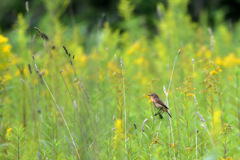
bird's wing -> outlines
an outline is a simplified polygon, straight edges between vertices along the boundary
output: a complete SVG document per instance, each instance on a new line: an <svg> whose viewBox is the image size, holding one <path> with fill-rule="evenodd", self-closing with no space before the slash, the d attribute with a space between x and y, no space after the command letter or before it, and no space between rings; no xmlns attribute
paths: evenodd
<svg viewBox="0 0 240 160"><path fill-rule="evenodd" d="M170 109L161 101L163 100L158 99L157 102L158 103L165 107L165 108Z"/></svg>

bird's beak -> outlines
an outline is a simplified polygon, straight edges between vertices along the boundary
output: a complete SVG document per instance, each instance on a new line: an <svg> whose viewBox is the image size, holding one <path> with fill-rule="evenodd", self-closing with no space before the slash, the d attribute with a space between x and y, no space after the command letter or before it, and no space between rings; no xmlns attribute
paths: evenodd
<svg viewBox="0 0 240 160"><path fill-rule="evenodd" d="M147 95L150 96L152 95Z"/></svg>

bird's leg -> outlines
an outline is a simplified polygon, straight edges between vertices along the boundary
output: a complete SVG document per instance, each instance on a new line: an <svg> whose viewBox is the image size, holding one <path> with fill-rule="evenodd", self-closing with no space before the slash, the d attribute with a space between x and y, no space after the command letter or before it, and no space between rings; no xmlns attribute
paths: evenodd
<svg viewBox="0 0 240 160"><path fill-rule="evenodd" d="M162 119L163 119L163 118L162 114L159 114L159 118Z"/></svg>
<svg viewBox="0 0 240 160"><path fill-rule="evenodd" d="M158 109L156 114L155 112L155 116L156 116L162 111L159 109Z"/></svg>

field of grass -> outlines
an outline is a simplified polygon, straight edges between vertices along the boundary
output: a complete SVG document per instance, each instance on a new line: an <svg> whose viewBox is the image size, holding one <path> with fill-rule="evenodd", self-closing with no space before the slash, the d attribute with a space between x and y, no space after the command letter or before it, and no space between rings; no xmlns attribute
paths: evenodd
<svg viewBox="0 0 240 160"><path fill-rule="evenodd" d="M113 28L102 16L96 24L95 29L89 34L85 23L70 20L69 25L61 24L59 18L70 1L60 0L56 5L51 1L43 1L46 8L46 14L35 28L30 26L31 22L31 10L25 15L19 14L17 21L9 33L0 33L0 159L112 159L207 159L240 159L240 57L240 22L233 25L223 21L223 16L221 12L216 13L216 25L213 29L207 26L207 13L203 13L199 23L192 22L186 10L188 0L180 1L169 0L167 9L161 4L155 7L159 18L154 20L158 31L149 31L145 26L146 20L141 17L135 17L133 13L134 7L128 0L121 0L118 7L122 29ZM162 100L169 108L172 118L163 112L163 120L154 115L157 111L148 95L156 92Z"/></svg>

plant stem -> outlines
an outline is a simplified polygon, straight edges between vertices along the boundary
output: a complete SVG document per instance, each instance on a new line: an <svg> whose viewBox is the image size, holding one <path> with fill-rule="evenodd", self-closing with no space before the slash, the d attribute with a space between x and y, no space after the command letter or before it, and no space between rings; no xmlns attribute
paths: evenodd
<svg viewBox="0 0 240 160"><path fill-rule="evenodd" d="M76 153L78 157L79 160L80 158L80 157L75 143L72 135L69 128L67 123L60 108L57 103L54 97L47 84L42 75L41 77L50 94L56 106L59 111L62 118L65 124L70 136L72 140L72 142L74 146Z"/></svg>
<svg viewBox="0 0 240 160"><path fill-rule="evenodd" d="M196 160L198 159L198 140L197 133L198 135L197 130L197 102L195 99L195 141L196 145L195 143L196 147ZM194 59L192 60L193 66L193 84L194 98L196 98L195 93L195 83L194 68Z"/></svg>
<svg viewBox="0 0 240 160"><path fill-rule="evenodd" d="M17 138L18 140L18 160L20 160L20 147L19 142L20 144L19 139L19 134Z"/></svg>

